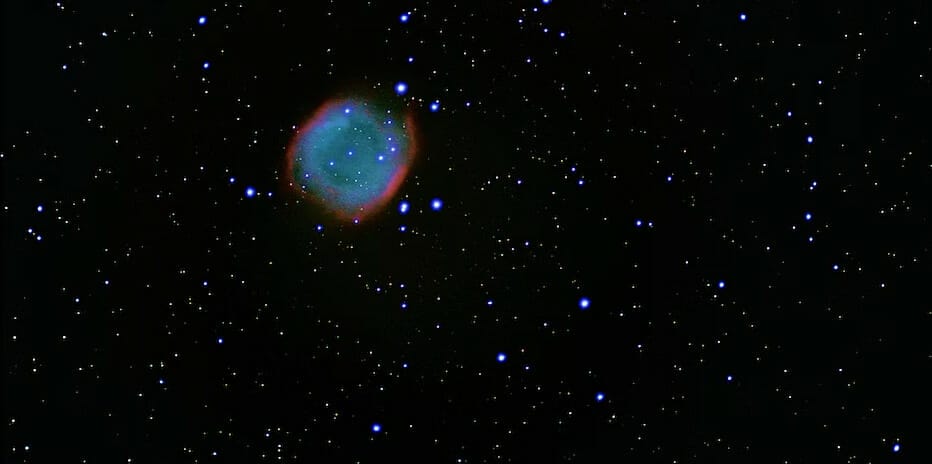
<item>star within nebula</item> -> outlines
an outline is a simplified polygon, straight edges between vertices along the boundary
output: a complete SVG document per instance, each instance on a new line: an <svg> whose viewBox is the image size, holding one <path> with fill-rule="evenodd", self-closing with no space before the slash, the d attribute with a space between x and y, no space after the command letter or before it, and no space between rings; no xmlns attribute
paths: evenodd
<svg viewBox="0 0 932 464"><path fill-rule="evenodd" d="M340 218L346 220L357 220L379 210L395 193L404 179L415 154L414 128L411 119L396 120L390 111L381 109L366 101L355 99L340 99L325 103L296 134L288 150L287 157L288 186L302 196L309 197Z"/></svg>

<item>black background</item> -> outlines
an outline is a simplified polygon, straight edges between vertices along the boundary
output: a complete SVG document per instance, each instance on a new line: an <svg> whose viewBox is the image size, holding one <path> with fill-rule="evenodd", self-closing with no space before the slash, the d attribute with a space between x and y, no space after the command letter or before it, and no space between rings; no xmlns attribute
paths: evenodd
<svg viewBox="0 0 932 464"><path fill-rule="evenodd" d="M530 1L519 2L233 2L5 2L3 13L3 323L5 462L332 462L626 462L885 462L928 455L930 400L929 200L932 165L928 136L931 49L927 6L784 3L721 3ZM362 95L410 112L416 122L419 154L398 194L384 211L357 224L342 223L281 189L284 151L295 130L318 106L337 95ZM392 92L398 80L410 85L405 97ZM395 206L404 197L413 210L402 216ZM434 196L444 200L441 212L428 207Z"/></svg>

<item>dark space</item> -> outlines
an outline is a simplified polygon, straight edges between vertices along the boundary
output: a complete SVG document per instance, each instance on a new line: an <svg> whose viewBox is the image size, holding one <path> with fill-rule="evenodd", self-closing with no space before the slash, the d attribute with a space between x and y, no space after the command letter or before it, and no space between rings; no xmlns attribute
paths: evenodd
<svg viewBox="0 0 932 464"><path fill-rule="evenodd" d="M929 462L932 406L932 265L932 152L928 113L932 99L932 20L927 3L673 2L536 0L512 1L99 2L4 1L3 5L2 143L4 463L498 462L837 463ZM285 152L301 124L325 102L348 95L409 114L418 146L403 183L384 206L358 221L344 220L288 188Z"/></svg>

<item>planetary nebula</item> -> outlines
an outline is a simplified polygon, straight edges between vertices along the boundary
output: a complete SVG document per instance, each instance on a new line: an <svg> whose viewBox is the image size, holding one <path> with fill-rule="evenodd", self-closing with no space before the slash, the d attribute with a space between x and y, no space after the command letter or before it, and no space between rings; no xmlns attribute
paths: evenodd
<svg viewBox="0 0 932 464"><path fill-rule="evenodd" d="M332 101L322 106L297 133L288 151L289 186L302 195L310 197L343 219L358 219L379 209L397 190L406 174L414 154L414 129L411 120L396 119L390 111L378 108L366 101L346 99Z"/></svg>

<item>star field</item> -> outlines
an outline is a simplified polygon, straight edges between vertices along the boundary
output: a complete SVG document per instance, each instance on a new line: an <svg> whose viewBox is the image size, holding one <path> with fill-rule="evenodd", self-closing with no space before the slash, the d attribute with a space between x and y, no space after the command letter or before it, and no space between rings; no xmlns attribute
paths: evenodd
<svg viewBox="0 0 932 464"><path fill-rule="evenodd" d="M511 462L699 462L852 463L931 462L932 306L927 290L931 274L932 151L926 114L932 101L930 12L924 4L635 2L544 0L488 2L53 2L5 2L3 9L2 143L4 463Z"/></svg>

